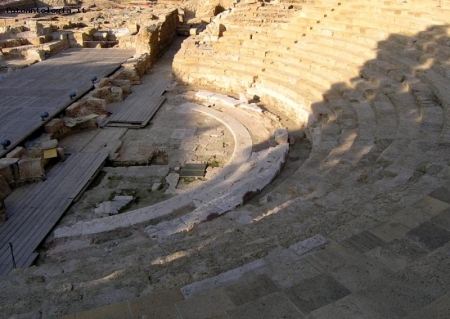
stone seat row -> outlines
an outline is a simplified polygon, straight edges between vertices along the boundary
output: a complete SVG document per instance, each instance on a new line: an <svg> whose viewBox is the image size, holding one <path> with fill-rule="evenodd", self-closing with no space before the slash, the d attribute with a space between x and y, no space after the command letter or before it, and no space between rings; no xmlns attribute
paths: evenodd
<svg viewBox="0 0 450 319"><path fill-rule="evenodd" d="M430 25L441 24L446 21L446 14L437 14L439 13L430 14L430 12L404 10L392 8L365 7L357 10L353 5L351 8L343 8L335 12L337 13L331 17L345 21L343 18L348 17L350 22L363 25L372 24L372 25L376 22L397 25L400 27L405 27L419 30L422 30L424 25ZM373 20L366 20L369 13ZM401 14L405 12L408 14Z"/></svg>
<svg viewBox="0 0 450 319"><path fill-rule="evenodd" d="M281 60L281 55L280 58Z"/></svg>
<svg viewBox="0 0 450 319"><path fill-rule="evenodd" d="M403 134L407 135L408 131L406 129L408 125L404 124L405 122L402 122L402 129L404 129L404 130ZM400 105L399 100L403 100L398 98L393 98L397 105ZM415 123L413 122L417 123L417 117L415 118L410 118L414 120L409 122L411 123L407 123L406 121L407 124ZM408 103L412 101L408 98L409 99L404 99L409 102ZM406 110L406 108L401 108L399 107L400 110ZM358 87L361 86L361 82L357 84ZM384 100L385 105L390 105L385 101ZM258 82L259 79L258 77L256 82ZM439 127L439 124L437 124L435 125ZM386 79L382 79L385 81L386 81ZM407 103L403 105L408 105ZM437 110L440 110L438 109L434 108ZM401 133L399 136L401 137ZM354 103L356 102L351 102ZM384 104L379 104L382 105ZM256 83L258 84L260 83ZM382 131L381 129L380 131ZM373 74L372 75L373 77Z"/></svg>
<svg viewBox="0 0 450 319"><path fill-rule="evenodd" d="M359 146L361 149L361 144ZM331 150L333 149L332 147ZM354 152L357 153L356 151ZM356 148L354 149L356 150ZM323 151L323 150L322 149L322 151ZM353 152L353 154L354 154L354 153ZM347 157L348 157L348 156L347 155Z"/></svg>

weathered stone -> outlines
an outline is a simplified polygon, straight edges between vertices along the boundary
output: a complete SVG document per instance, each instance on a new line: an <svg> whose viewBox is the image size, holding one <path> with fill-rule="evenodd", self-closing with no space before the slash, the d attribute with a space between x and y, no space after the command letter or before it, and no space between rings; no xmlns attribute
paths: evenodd
<svg viewBox="0 0 450 319"><path fill-rule="evenodd" d="M51 140L43 141L40 143L40 148L43 150L53 149L57 147L58 145L58 140L54 139Z"/></svg>
<svg viewBox="0 0 450 319"><path fill-rule="evenodd" d="M63 120L59 118L54 118L45 124L45 131L48 133L55 133L59 131L64 125L64 120Z"/></svg>
<svg viewBox="0 0 450 319"><path fill-rule="evenodd" d="M166 191L166 194L170 194L176 192L176 187L178 183L179 179L179 174L177 173L171 173L166 177L166 181L169 185L169 187Z"/></svg>
<svg viewBox="0 0 450 319"><path fill-rule="evenodd" d="M122 79L115 79L111 81L111 84L118 87L122 88L123 92L126 93L131 93L131 90L132 84L130 80Z"/></svg>
<svg viewBox="0 0 450 319"><path fill-rule="evenodd" d="M66 115L69 117L79 117L84 116L90 114L107 114L107 102L103 99L92 97L90 97L85 100L76 102L69 106L66 110Z"/></svg>
<svg viewBox="0 0 450 319"><path fill-rule="evenodd" d="M118 102L123 100L123 89L120 87L112 86L111 88L110 86L110 91L112 98L112 100Z"/></svg>
<svg viewBox="0 0 450 319"><path fill-rule="evenodd" d="M63 161L67 158L66 157L64 149L61 147L59 147L55 150L57 150L58 157Z"/></svg>
<svg viewBox="0 0 450 319"><path fill-rule="evenodd" d="M37 61L41 61L45 59L45 51L43 50L34 49L30 49L26 51L26 58L29 60Z"/></svg>
<svg viewBox="0 0 450 319"><path fill-rule="evenodd" d="M19 168L20 179L41 178L44 174L45 176L45 171L44 171L41 158L24 158L20 160L18 164Z"/></svg>
<svg viewBox="0 0 450 319"><path fill-rule="evenodd" d="M18 165L19 159L15 158L2 158L4 159L0 159L0 175L2 175L9 184L13 182L17 179L19 179L19 172Z"/></svg>
<svg viewBox="0 0 450 319"><path fill-rule="evenodd" d="M288 133L287 129L277 129L274 134L275 141L279 144L284 144L288 143Z"/></svg>
<svg viewBox="0 0 450 319"><path fill-rule="evenodd" d="M8 153L6 157L9 158L19 158L25 156L27 152L25 148L20 146L18 146Z"/></svg>
<svg viewBox="0 0 450 319"><path fill-rule="evenodd" d="M110 86L111 85L110 81L111 82L109 78L103 78L99 80L98 79L96 83L94 83L94 87L97 89L107 86Z"/></svg>
<svg viewBox="0 0 450 319"><path fill-rule="evenodd" d="M152 191L156 191L160 189L161 189L162 185L162 183L161 183L157 182L159 183L154 183L151 188Z"/></svg>
<svg viewBox="0 0 450 319"><path fill-rule="evenodd" d="M244 93L240 92L239 95L239 101L241 101L243 103L248 103L248 99L245 95Z"/></svg>

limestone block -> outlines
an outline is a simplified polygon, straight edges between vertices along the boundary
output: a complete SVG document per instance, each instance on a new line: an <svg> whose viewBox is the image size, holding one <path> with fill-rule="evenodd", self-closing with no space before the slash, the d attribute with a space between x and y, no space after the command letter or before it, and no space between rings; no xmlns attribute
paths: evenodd
<svg viewBox="0 0 450 319"><path fill-rule="evenodd" d="M45 132L50 133L55 133L59 131L64 125L64 121L61 119L58 118L54 118L48 122L45 126Z"/></svg>
<svg viewBox="0 0 450 319"><path fill-rule="evenodd" d="M110 92L112 96L112 100L115 101L122 101L123 99L123 89L120 87L119 87L114 86L110 87Z"/></svg>
<svg viewBox="0 0 450 319"><path fill-rule="evenodd" d="M243 103L239 105L240 108L245 109L256 112L261 113L262 113L263 110L255 103L249 103L251 104L245 103Z"/></svg>
<svg viewBox="0 0 450 319"><path fill-rule="evenodd" d="M45 173L43 167L41 158L23 158L18 162L20 178L22 179L37 178L42 177Z"/></svg>
<svg viewBox="0 0 450 319"><path fill-rule="evenodd" d="M162 188L162 183L158 182L157 183L153 183L152 188L151 186L151 191L156 191Z"/></svg>
<svg viewBox="0 0 450 319"><path fill-rule="evenodd" d="M239 95L239 101L241 101L243 103L247 103L249 102L247 97L246 97L244 93L240 92Z"/></svg>
<svg viewBox="0 0 450 319"><path fill-rule="evenodd" d="M141 84L141 79L136 70L134 69L122 69L122 70L114 75L113 79L116 80L128 80L133 84Z"/></svg>
<svg viewBox="0 0 450 319"><path fill-rule="evenodd" d="M4 200L5 198L11 194L11 189L8 183L4 177L0 175L0 201Z"/></svg>
<svg viewBox="0 0 450 319"><path fill-rule="evenodd" d="M198 35L198 29L196 28L190 28L189 33L189 35L192 35L190 36L194 35Z"/></svg>
<svg viewBox="0 0 450 319"><path fill-rule="evenodd" d="M139 30L139 25L137 23L133 22L127 22L126 26L127 26L128 29L130 34L133 35L137 34Z"/></svg>
<svg viewBox="0 0 450 319"><path fill-rule="evenodd" d="M75 117L76 115L83 105L83 103L81 102L75 102L68 107L65 112L67 117Z"/></svg>
<svg viewBox="0 0 450 319"><path fill-rule="evenodd" d="M25 22L30 31L37 33L35 34L38 35L43 35L44 33L44 28L42 24L36 21L30 20Z"/></svg>
<svg viewBox="0 0 450 319"><path fill-rule="evenodd" d="M51 140L43 141L40 143L40 148L43 150L53 149L57 147L58 145L58 140L54 139Z"/></svg>
<svg viewBox="0 0 450 319"><path fill-rule="evenodd" d="M1 175L5 178L6 182L10 184L11 183L18 179L19 179L19 174L18 165L19 159L15 158L2 158L4 159L0 159L0 175Z"/></svg>
<svg viewBox="0 0 450 319"><path fill-rule="evenodd" d="M89 97L88 99L82 101L76 102L69 106L66 110L66 115L69 117L77 117L84 116L90 114L107 114L107 102L103 99L93 97Z"/></svg>
<svg viewBox="0 0 450 319"><path fill-rule="evenodd" d="M65 161L66 157L64 149L61 147L59 147L55 150L57 150L58 157L63 161Z"/></svg>
<svg viewBox="0 0 450 319"><path fill-rule="evenodd" d="M19 158L25 155L26 155L27 152L25 148L20 146L19 146L15 148L6 155L7 158Z"/></svg>
<svg viewBox="0 0 450 319"><path fill-rule="evenodd" d="M30 44L35 45L39 45L45 43L45 37L28 37L27 39Z"/></svg>
<svg viewBox="0 0 450 319"><path fill-rule="evenodd" d="M68 129L66 133L70 133L74 130L84 129L97 128L96 123L96 118L99 116L96 114L89 114L87 115L78 117L70 118L72 117L67 117L65 121L65 127L62 129Z"/></svg>
<svg viewBox="0 0 450 319"><path fill-rule="evenodd" d="M166 191L166 194L169 194L176 193L176 187L178 183L179 179L179 174L175 173L171 173L166 177L166 181L169 185L169 187Z"/></svg>
<svg viewBox="0 0 450 319"><path fill-rule="evenodd" d="M97 88L91 92L90 96L94 98L101 99L105 100L108 104L109 103L113 101L113 97L109 86L103 86L105 87Z"/></svg>
<svg viewBox="0 0 450 319"><path fill-rule="evenodd" d="M98 82L94 84L94 87L97 89L107 86L110 86L111 85L110 80L109 78L103 78L99 80L98 81Z"/></svg>
<svg viewBox="0 0 450 319"><path fill-rule="evenodd" d="M75 40L76 44L81 45L79 46L84 46L86 40L87 41L91 41L94 39L88 34L84 32L76 32L74 33L73 34L73 39Z"/></svg>
<svg viewBox="0 0 450 319"><path fill-rule="evenodd" d="M287 129L277 129L274 134L275 141L280 145L283 144L287 144L288 142L288 137L289 137Z"/></svg>
<svg viewBox="0 0 450 319"><path fill-rule="evenodd" d="M52 33L52 36L53 40L64 40L68 39L68 34L65 32L56 32Z"/></svg>
<svg viewBox="0 0 450 319"><path fill-rule="evenodd" d="M44 50L32 49L30 49L26 51L26 59L36 61L41 61L45 59L45 54Z"/></svg>
<svg viewBox="0 0 450 319"><path fill-rule="evenodd" d="M107 104L105 100L97 98L89 97L86 102L96 110L98 112L93 112L96 113L100 114L103 113L107 113Z"/></svg>
<svg viewBox="0 0 450 319"><path fill-rule="evenodd" d="M93 39L95 40L99 40L99 41L103 40L107 41L109 36L108 33L109 32L101 32L97 31L99 32L94 32L93 35Z"/></svg>
<svg viewBox="0 0 450 319"><path fill-rule="evenodd" d="M131 93L132 87L131 81L130 80L126 80L114 79L116 80L112 80L111 83L114 86L119 87L122 89L123 93Z"/></svg>

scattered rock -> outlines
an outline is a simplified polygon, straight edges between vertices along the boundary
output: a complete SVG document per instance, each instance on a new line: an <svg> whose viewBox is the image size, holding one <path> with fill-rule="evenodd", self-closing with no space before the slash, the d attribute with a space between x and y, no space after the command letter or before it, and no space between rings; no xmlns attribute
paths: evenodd
<svg viewBox="0 0 450 319"><path fill-rule="evenodd" d="M279 144L279 145L288 143L288 137L289 137L287 129L277 129L274 134L275 141Z"/></svg>
<svg viewBox="0 0 450 319"><path fill-rule="evenodd" d="M151 191L156 191L161 189L162 187L162 183L157 182L159 183L154 183L151 188Z"/></svg>
<svg viewBox="0 0 450 319"><path fill-rule="evenodd" d="M114 201L106 201L99 204L98 207L94 209L94 213L97 214L102 214L113 215L117 214L133 200L133 196L115 196L113 200Z"/></svg>

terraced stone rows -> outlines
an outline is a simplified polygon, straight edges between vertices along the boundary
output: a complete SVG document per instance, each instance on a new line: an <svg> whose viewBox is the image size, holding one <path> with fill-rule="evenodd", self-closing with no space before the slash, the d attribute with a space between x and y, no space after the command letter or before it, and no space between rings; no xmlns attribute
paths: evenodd
<svg viewBox="0 0 450 319"><path fill-rule="evenodd" d="M313 19L291 18L291 24L306 32L304 37L295 32L290 38L270 44L271 30L260 27L253 29L261 32L239 35L229 27L217 44L203 50L186 43L174 62L176 76L189 83L213 87L235 94L241 91L257 95L292 114L305 123L305 133L313 147L309 157L290 178L237 212L249 211L252 219L246 227L232 226L244 234L230 235L226 218L213 221L214 230L205 225L191 233L170 235L163 247L185 253L185 259L193 250L199 253L200 263L215 263L218 274L229 271L244 260L257 263L259 252L268 259L277 246L287 247L301 239L321 233L337 243L308 256L306 260L331 281L338 280L340 291L346 291L336 299L312 308L296 306L311 318L325 318L331 315L346 318L362 313L376 317L383 307L381 317L404 316L428 307L437 307L446 297L448 282L448 244L443 243L449 235L439 227L444 224L449 199L428 193L450 181L448 174L448 82L445 76L446 42L445 30L438 28L411 36L378 33L382 25L373 24L372 35L364 34L362 27L371 26L372 20L366 19L348 30L344 24L331 22L334 14L356 14L349 25L366 16L378 5L387 12L423 3L417 0L405 7L398 1L371 1L368 10L361 7L358 15L351 2L338 6L335 2L323 0L327 15L317 28L308 26L320 15L319 8L312 9ZM290 304L279 292L271 291L245 304L234 305L240 310L226 310L229 317L245 314L267 300L283 300L283 305ZM279 266L260 271L280 285L296 282L302 274ZM402 26L407 20L401 18L396 32L419 30L427 28L426 20L417 20L413 30ZM184 271L185 264L175 256L175 261L166 266L174 271ZM428 237L434 230L442 235L439 244ZM234 251L223 249L232 237ZM210 238L215 238L209 249L201 249ZM423 65L428 58L437 58L434 65ZM322 42L328 52L319 57ZM326 280L314 273L314 280ZM412 10L407 19L412 19L416 9ZM180 73L183 66L188 70L186 74ZM327 27L336 29L328 34ZM249 287L258 286L255 280ZM392 31L398 26L392 23ZM179 304L178 309L187 309Z"/></svg>
<svg viewBox="0 0 450 319"><path fill-rule="evenodd" d="M361 87L361 82L360 84L356 87ZM314 149L313 152L312 154L314 154ZM369 87L370 87L370 86L369 85ZM364 92L364 91L363 90L363 92ZM437 111L437 110L436 109L436 111Z"/></svg>

